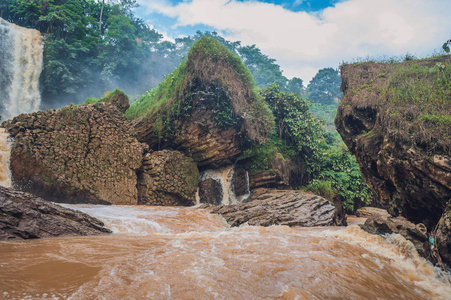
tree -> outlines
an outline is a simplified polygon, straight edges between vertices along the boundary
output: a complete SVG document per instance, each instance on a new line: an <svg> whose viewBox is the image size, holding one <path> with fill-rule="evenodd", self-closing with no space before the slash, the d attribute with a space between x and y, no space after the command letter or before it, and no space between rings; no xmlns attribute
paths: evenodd
<svg viewBox="0 0 451 300"><path fill-rule="evenodd" d="M292 79L288 81L287 88L286 88L288 92L297 93L297 94L301 94L302 91L304 91L303 80L299 78L295 77L292 78Z"/></svg>
<svg viewBox="0 0 451 300"><path fill-rule="evenodd" d="M246 46L238 48L238 52L244 64L248 67L252 74L257 85L261 87L265 87L270 84L275 83L284 88L288 80L286 77L282 75L282 72L279 65L276 64L276 60L268 57L267 55L262 54L260 49L256 47L256 44L251 46Z"/></svg>
<svg viewBox="0 0 451 300"><path fill-rule="evenodd" d="M449 46L451 43L451 39L449 40L448 41L444 43L442 47L446 53L449 53L450 52L450 48Z"/></svg>
<svg viewBox="0 0 451 300"><path fill-rule="evenodd" d="M341 98L342 94L340 90L341 80L338 70L331 68L325 68L320 70L310 82L307 88L308 98L316 103L331 104L335 101L336 102Z"/></svg>

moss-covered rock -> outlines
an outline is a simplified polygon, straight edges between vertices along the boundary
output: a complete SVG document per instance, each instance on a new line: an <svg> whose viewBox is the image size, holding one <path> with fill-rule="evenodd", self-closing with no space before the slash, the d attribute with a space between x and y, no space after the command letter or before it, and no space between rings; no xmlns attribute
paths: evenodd
<svg viewBox="0 0 451 300"><path fill-rule="evenodd" d="M130 106L128 96L122 91L116 88L116 89L110 92L106 92L105 96L102 98L92 98L94 97L87 98L83 104L90 104L94 103L103 102L111 104L117 107L121 112L125 113Z"/></svg>
<svg viewBox="0 0 451 300"><path fill-rule="evenodd" d="M21 190L27 191L46 199L58 202L73 203L92 203L137 204L137 171L141 165L143 151L147 146L138 142L133 136L133 130L129 122L116 106L103 102L79 106L71 105L58 110L43 111L30 114L23 114L1 124L7 129L14 140L11 154L11 165L14 185Z"/></svg>
<svg viewBox="0 0 451 300"><path fill-rule="evenodd" d="M451 68L434 68L438 62L447 63L451 61L450 55L429 59L391 64L374 63L370 62L356 65L345 65L341 67L343 97L335 121L336 127L352 154L355 154L365 179L376 193L380 203L393 216L401 215L415 223L424 223L430 231L440 218L447 202L451 197L451 127L449 121L451 110Z"/></svg>
<svg viewBox="0 0 451 300"><path fill-rule="evenodd" d="M144 156L143 163L138 176L138 204L173 206L186 206L195 204L195 195L197 187L197 183L199 176L199 171L192 159L187 157L178 151L162 150L148 153Z"/></svg>
<svg viewBox="0 0 451 300"><path fill-rule="evenodd" d="M134 120L139 140L147 143L154 149L170 148L179 150L191 157L201 166L207 166L216 167L227 164L249 146L251 140L259 142L264 141L273 130L274 122L272 114L264 100L255 92L253 79L248 69L244 66L239 57L230 51L214 39L203 37L193 45L189 52L186 60L155 89L147 93L131 105L126 113L127 117Z"/></svg>

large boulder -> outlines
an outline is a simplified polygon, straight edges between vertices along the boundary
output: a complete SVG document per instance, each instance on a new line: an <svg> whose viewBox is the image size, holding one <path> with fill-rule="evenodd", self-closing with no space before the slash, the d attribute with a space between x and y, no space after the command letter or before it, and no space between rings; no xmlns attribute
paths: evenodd
<svg viewBox="0 0 451 300"><path fill-rule="evenodd" d="M187 157L182 153L178 151L163 150L148 153L144 156L143 163L138 175L138 204L173 206L186 206L195 204L195 197L199 175L199 171L192 159Z"/></svg>
<svg viewBox="0 0 451 300"><path fill-rule="evenodd" d="M427 230L426 226L422 223L416 224L416 225L401 216L393 217L386 214L385 211L381 211L381 214L374 214L369 217L361 227L364 230L372 234L380 234L380 235L396 233L402 235L407 240L411 241L420 255L424 257L429 257L429 248Z"/></svg>
<svg viewBox="0 0 451 300"><path fill-rule="evenodd" d="M66 208L60 206L29 194L2 187L0 185L0 240L27 239L41 238L59 236L76 236L97 235L111 233L110 229L105 228L102 222L84 213Z"/></svg>
<svg viewBox="0 0 451 300"><path fill-rule="evenodd" d="M277 190L265 189L264 188L253 190L250 202L230 205L212 206L205 205L200 207L206 208L212 213L216 213L222 215L231 226L239 226L245 223L255 226L267 226L276 225L299 226L307 227L339 225L346 224L346 215L340 213L336 213L336 207L327 200L319 196L306 193L302 191Z"/></svg>
<svg viewBox="0 0 451 300"><path fill-rule="evenodd" d="M79 106L71 105L58 110L43 111L35 113L19 115L12 120L4 122L2 126L6 128L13 139L11 154L11 168L14 185L21 190L33 193L48 200L70 203L137 204L138 194L136 186L137 182L137 172L141 165L143 149L147 146L140 143L133 136L133 131L128 121L115 105L101 102Z"/></svg>
<svg viewBox="0 0 451 300"><path fill-rule="evenodd" d="M126 115L133 120L139 140L146 143L154 150L167 149L180 150L193 159L201 169L216 168L231 164L242 152L250 146L251 141L262 142L271 132L274 122L272 114L264 100L256 94L252 77L249 70L244 66L239 57L230 51L213 38L203 37L192 46L185 61L159 85L157 89L149 92L132 104Z"/></svg>
<svg viewBox="0 0 451 300"><path fill-rule="evenodd" d="M451 56L444 56L431 59L388 64L370 62L350 65L342 65L341 70L343 95L335 121L337 129L346 144L359 163L365 180L377 194L379 205L387 209L392 216L400 215L415 223L424 223L431 231L440 218L447 202L451 197L451 128L449 119L451 108L451 91L448 86L451 81L451 69L438 67L431 70L439 62L451 62Z"/></svg>

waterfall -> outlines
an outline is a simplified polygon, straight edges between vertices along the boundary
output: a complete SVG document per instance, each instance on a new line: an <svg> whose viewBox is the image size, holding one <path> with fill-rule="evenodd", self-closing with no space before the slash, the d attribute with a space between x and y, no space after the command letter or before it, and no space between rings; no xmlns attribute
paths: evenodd
<svg viewBox="0 0 451 300"><path fill-rule="evenodd" d="M39 78L42 70L43 60L43 54L42 37L38 30L24 28L10 23L0 18L0 115L2 119L9 119L19 114L33 112L38 110L40 105Z"/></svg>
<svg viewBox="0 0 451 300"><path fill-rule="evenodd" d="M213 169L205 170L201 175L199 181L202 181L208 179L212 179L220 183L222 191L222 199L221 204L227 205L234 204L238 202L232 187L232 181L234 173L234 166L229 166L219 169Z"/></svg>
<svg viewBox="0 0 451 300"><path fill-rule="evenodd" d="M226 205L241 203L250 196L249 179L248 172L241 167L237 166L229 166L218 169L209 169L202 172L199 178L199 186L196 195L196 204L207 203L217 205L221 204Z"/></svg>
<svg viewBox="0 0 451 300"><path fill-rule="evenodd" d="M12 185L10 167L10 143L9 136L5 129L4 128L0 128L0 186L7 187L11 187Z"/></svg>

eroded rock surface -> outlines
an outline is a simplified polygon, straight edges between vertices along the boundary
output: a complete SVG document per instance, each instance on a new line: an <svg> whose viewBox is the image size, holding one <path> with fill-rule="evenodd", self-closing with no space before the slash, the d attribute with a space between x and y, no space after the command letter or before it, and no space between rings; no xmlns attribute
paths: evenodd
<svg viewBox="0 0 451 300"><path fill-rule="evenodd" d="M202 208L206 208L212 213L216 213L222 215L231 226L238 226L245 223L255 226L263 226L280 225L309 227L316 226L329 226L343 223L343 219L339 220L334 220L335 206L325 199L321 197L300 191L290 191L263 189L255 189L252 194L250 202L225 206L223 205L217 207L211 206L202 206ZM335 214L345 218L345 215Z"/></svg>
<svg viewBox="0 0 451 300"><path fill-rule="evenodd" d="M395 217L386 214L386 213L383 209L380 214L375 213L370 216L361 227L364 230L372 234L387 234L396 233L402 235L406 239L412 242L420 255L427 258L429 254L427 229L425 225L421 223L416 225L401 216Z"/></svg>
<svg viewBox="0 0 451 300"><path fill-rule="evenodd" d="M385 217L390 217L391 215L384 209L382 209L374 207L363 207L359 209L358 209L355 214L357 217L361 217L366 218L370 217L374 215L381 215Z"/></svg>
<svg viewBox="0 0 451 300"><path fill-rule="evenodd" d="M137 141L131 127L123 114L113 105L101 102L80 106L71 105L58 110L43 111L30 114L23 114L2 124L8 131L14 140L11 153L11 166L14 183L19 189L56 202L77 203L94 203L137 204L138 195L136 186L137 180L136 172L141 165L143 151L146 146Z"/></svg>
<svg viewBox="0 0 451 300"><path fill-rule="evenodd" d="M451 160L450 147L451 127L440 119L449 115L451 108L449 98L450 90L443 90L440 82L434 81L437 77L428 70L438 62L450 61L449 55L432 59L393 64L367 63L341 66L343 97L340 104L335 122L338 131L351 152L355 155L365 179L377 195L379 204L394 216L400 215L415 223L424 223L431 231L443 213L446 204L451 197ZM414 87L421 87L431 90L424 95ZM443 73L443 80L449 80L449 73ZM433 91L442 91L444 96L439 96ZM407 100L398 100L406 95L410 95Z"/></svg>
<svg viewBox="0 0 451 300"><path fill-rule="evenodd" d="M75 236L98 235L112 232L103 226L104 225L101 221L81 212L66 208L60 206L29 194L2 187L0 185L0 240L25 239L43 238L57 236Z"/></svg>
<svg viewBox="0 0 451 300"><path fill-rule="evenodd" d="M184 154L178 151L163 150L161 151L156 151L146 154L143 160L143 164L138 176L138 204L176 206L181 205L186 206L195 204L195 196L199 174L198 168L191 158L186 157Z"/></svg>
<svg viewBox="0 0 451 300"><path fill-rule="evenodd" d="M223 128L214 123L216 110L214 104L216 95L207 91L198 91L192 94L193 102L190 114L178 121L176 126L177 130L173 132L170 138L160 140L155 133L154 123L144 120L135 121L135 129L138 135L139 140L146 143L152 148L158 147L175 149L183 152L194 160L199 166L220 167L224 165L229 164L231 159L235 158L243 152L249 146L246 142L240 126L230 126L227 128Z"/></svg>

